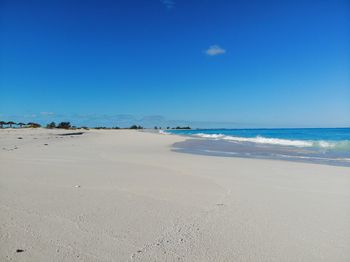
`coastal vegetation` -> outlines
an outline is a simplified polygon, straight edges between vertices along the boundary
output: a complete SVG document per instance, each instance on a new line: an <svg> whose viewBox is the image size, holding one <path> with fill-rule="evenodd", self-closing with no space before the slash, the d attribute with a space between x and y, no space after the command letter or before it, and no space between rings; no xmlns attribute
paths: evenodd
<svg viewBox="0 0 350 262"><path fill-rule="evenodd" d="M31 122L27 123L27 124L20 122L17 123L13 121L7 121L9 122L4 121L0 121L0 128L14 128L14 126L17 126L17 128L21 128L26 127L34 128L41 127L41 125L37 123Z"/></svg>
<svg viewBox="0 0 350 262"><path fill-rule="evenodd" d="M56 128L56 126L55 122L52 122L48 124L47 123L46 128L50 129L55 128Z"/></svg>
<svg viewBox="0 0 350 262"><path fill-rule="evenodd" d="M180 127L182 126L172 127L172 128L168 126L166 127L167 131L169 129L190 129L192 128L188 126ZM160 129L161 131L162 127L155 126L154 129L156 130Z"/></svg>
<svg viewBox="0 0 350 262"><path fill-rule="evenodd" d="M143 127L139 125L137 126L138 125L133 125L128 129L143 129Z"/></svg>
<svg viewBox="0 0 350 262"><path fill-rule="evenodd" d="M17 123L13 121L0 121L0 129L5 128L37 128L41 127L41 124L33 122L23 123L24 122L19 122ZM72 129L72 130L76 129L80 129L89 130L90 128L86 126L83 126L79 127L71 125L71 123L67 121L64 121L57 124L53 121L47 124L46 124L45 128L50 129ZM142 126L134 124L129 127L124 127L124 128L116 126L115 127L111 127L99 126L92 128L94 129L98 129L98 130L102 129L115 130L122 129L141 130L146 128ZM190 129L192 128L188 126L180 127L182 126L171 127L167 126L166 129ZM160 126L155 126L154 129L156 130L160 130L163 128Z"/></svg>
<svg viewBox="0 0 350 262"><path fill-rule="evenodd" d="M71 129L72 127L70 122L60 122L57 126L58 129Z"/></svg>
<svg viewBox="0 0 350 262"><path fill-rule="evenodd" d="M37 128L41 127L41 125L37 123L33 122L28 122L30 123L27 123L26 127L33 128Z"/></svg>

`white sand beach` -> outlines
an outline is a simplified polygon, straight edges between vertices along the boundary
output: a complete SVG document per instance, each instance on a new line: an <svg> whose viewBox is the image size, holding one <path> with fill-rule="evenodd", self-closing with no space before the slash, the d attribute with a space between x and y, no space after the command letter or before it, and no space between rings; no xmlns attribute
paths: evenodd
<svg viewBox="0 0 350 262"><path fill-rule="evenodd" d="M0 261L308 261L350 261L350 168L280 161L204 156L173 152L170 147L174 142L183 141L184 137L127 130L88 130L83 135L63 136L58 134L76 132L69 130L25 129L0 129Z"/></svg>

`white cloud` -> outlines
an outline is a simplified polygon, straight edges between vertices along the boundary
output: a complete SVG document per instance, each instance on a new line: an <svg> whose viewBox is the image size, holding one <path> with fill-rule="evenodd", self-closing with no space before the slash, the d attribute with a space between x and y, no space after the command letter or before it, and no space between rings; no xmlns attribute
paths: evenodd
<svg viewBox="0 0 350 262"><path fill-rule="evenodd" d="M225 54L226 52L226 50L217 45L213 45L209 47L205 52L206 54L210 56L214 56L222 54Z"/></svg>
<svg viewBox="0 0 350 262"><path fill-rule="evenodd" d="M168 9L172 9L175 5L175 2L172 0L160 0Z"/></svg>

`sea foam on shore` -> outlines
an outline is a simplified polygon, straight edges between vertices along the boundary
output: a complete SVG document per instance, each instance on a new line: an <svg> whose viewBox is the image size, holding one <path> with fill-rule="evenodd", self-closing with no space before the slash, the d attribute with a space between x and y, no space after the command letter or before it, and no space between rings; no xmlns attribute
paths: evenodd
<svg viewBox="0 0 350 262"><path fill-rule="evenodd" d="M162 131L162 133L175 134L188 136L192 139L197 138L197 140L191 140L191 142L182 142L176 145L176 150L185 152L224 156L233 156L257 158L282 159L293 160L307 162L313 162L345 166L350 166L350 129L343 128L341 129L215 129L193 130L178 130Z"/></svg>

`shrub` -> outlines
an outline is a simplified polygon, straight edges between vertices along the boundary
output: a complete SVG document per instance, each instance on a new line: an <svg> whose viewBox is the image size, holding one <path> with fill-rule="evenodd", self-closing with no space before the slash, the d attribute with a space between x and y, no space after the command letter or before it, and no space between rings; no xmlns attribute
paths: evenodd
<svg viewBox="0 0 350 262"><path fill-rule="evenodd" d="M70 122L62 122L58 124L57 127L57 128L64 129L70 129L71 127L71 126Z"/></svg>
<svg viewBox="0 0 350 262"><path fill-rule="evenodd" d="M41 127L41 125L37 123L31 122L30 121L27 125L28 127L33 128L37 128Z"/></svg>
<svg viewBox="0 0 350 262"><path fill-rule="evenodd" d="M51 128L56 128L56 126L55 122L50 122L52 123L47 124L46 128L53 129Z"/></svg>
<svg viewBox="0 0 350 262"><path fill-rule="evenodd" d="M128 129L143 129L143 127L139 125L140 126L134 125L133 125Z"/></svg>

